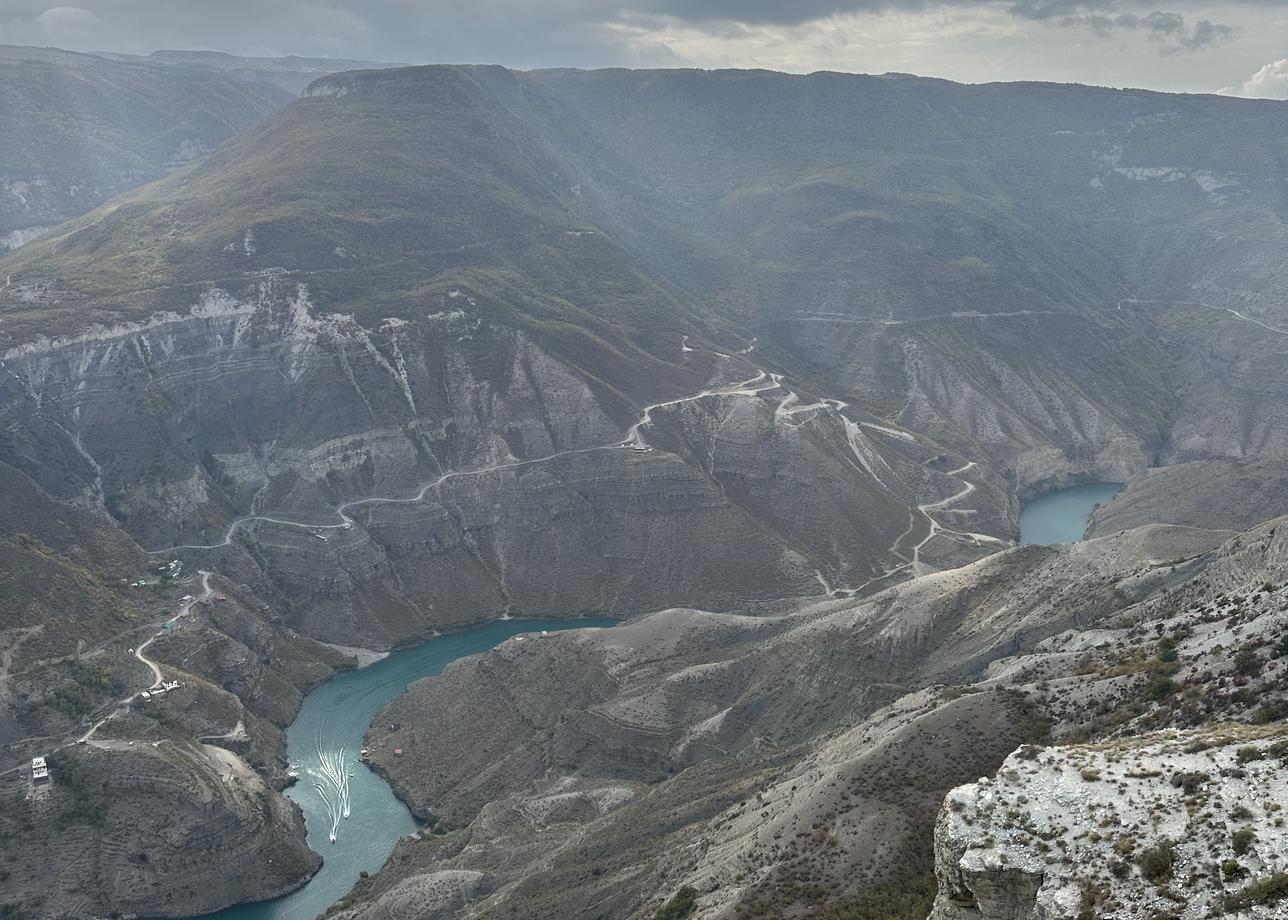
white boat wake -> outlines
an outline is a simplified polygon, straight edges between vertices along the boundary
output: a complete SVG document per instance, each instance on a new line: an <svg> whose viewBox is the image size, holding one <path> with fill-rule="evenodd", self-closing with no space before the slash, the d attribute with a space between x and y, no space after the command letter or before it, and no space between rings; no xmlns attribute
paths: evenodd
<svg viewBox="0 0 1288 920"><path fill-rule="evenodd" d="M318 762L317 770L310 770L314 787L325 805L330 823L329 838L331 843L336 843L340 821L349 818L351 809L350 794L350 769L357 761L346 755L343 749L335 751L323 751L319 742L317 753Z"/></svg>

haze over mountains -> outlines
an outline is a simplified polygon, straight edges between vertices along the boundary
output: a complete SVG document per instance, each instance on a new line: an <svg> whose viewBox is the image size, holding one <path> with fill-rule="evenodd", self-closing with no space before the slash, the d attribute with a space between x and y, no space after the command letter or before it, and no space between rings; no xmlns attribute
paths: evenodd
<svg viewBox="0 0 1288 920"><path fill-rule="evenodd" d="M1278 399L1249 397L1242 378L1274 354L1283 189L1271 156L1282 105L1050 86L963 87L909 78L670 72L512 73L494 68L433 67L326 77L296 101L200 164L31 244L5 262L5 362L20 381L9 461L39 480L58 476L60 496L99 490L110 514L148 548L208 544L248 578L334 618L341 608L377 643L514 607L534 613L633 611L682 602L729 607L733 583L745 599L860 586L888 572L980 555L1013 537L1018 496L1072 478L1122 479L1149 466L1213 456L1245 458L1281 452ZM327 525L342 502L414 496L429 482L424 502L354 504L366 526L337 534L344 588L244 555L246 534L260 555L295 555L311 534L263 520L227 528L246 514L280 512ZM54 469L22 445L71 437L93 458L110 437L112 463ZM650 414L651 440L670 449L645 456L614 448L647 405L677 401ZM938 516L921 511L969 484L980 492ZM91 367L101 383L79 397L62 396L83 385L66 367ZM1235 373L1206 374L1224 346L1238 352ZM747 536L724 559L716 533L733 525ZM585 541L616 543L607 569ZM162 334L164 351L121 346ZM550 456L550 463L455 475ZM603 484L636 481L631 499ZM417 587L391 590L389 571Z"/></svg>
<svg viewBox="0 0 1288 920"><path fill-rule="evenodd" d="M0 252L14 249L64 220L83 214L114 195L128 191L209 154L215 147L298 94L311 80L326 73L375 65L363 62L297 58L240 58L217 53L158 52L149 56L77 54L56 49L0 45L0 113L6 128L0 143Z"/></svg>
<svg viewBox="0 0 1288 920"><path fill-rule="evenodd" d="M1230 719L1280 724L1283 687L1274 668L1257 669L1257 694L1186 710L1214 679L1235 679L1234 643L1269 661L1284 578L1277 474L1285 460L1288 104L1047 84L964 85L914 77L724 71L531 71L445 66L349 71L298 83L327 63L165 55L121 60L10 48L7 116L49 132L10 133L9 231L38 236L0 261L0 474L11 513L0 525L16 600L4 608L0 722L6 770L106 711L148 671L132 644L181 593L123 588L159 559L211 572L226 607L209 602L153 651L188 684L172 709L131 709L103 730L120 748L70 745L60 769L83 780L50 824L125 841L59 887L25 880L13 903L37 916L59 916L90 901L143 915L185 915L288 890L312 869L296 822L256 817L284 808L284 728L307 690L350 662L327 643L384 650L498 616L640 616L612 630L503 647L416 687L375 722L375 763L412 807L452 832L401 845L390 868L360 886L344 909L360 917L435 916L649 916L685 884L702 894L696 917L863 916L905 888L929 911L931 825L948 788L993 772L1022 742L1088 741ZM129 803L103 804L101 783L133 740L167 741L144 772L157 784L206 788L240 775L210 806L224 829L205 878L193 880L139 862ZM1096 541L1060 549L1014 548L1020 502L1065 484L1099 479L1131 483L1096 519ZM1161 636L1176 635L1188 679L1133 710L1125 700L1177 658L1155 661ZM293 857L249 877L236 843ZM0 831L52 845L27 807ZM1208 615L1220 643L1182 645ZM111 884L125 865L142 881L125 892ZM194 830L178 853L206 852Z"/></svg>

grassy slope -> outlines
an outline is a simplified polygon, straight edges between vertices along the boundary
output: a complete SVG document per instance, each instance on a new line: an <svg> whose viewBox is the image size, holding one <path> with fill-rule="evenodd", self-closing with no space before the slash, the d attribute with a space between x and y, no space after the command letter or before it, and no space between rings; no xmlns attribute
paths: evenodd
<svg viewBox="0 0 1288 920"><path fill-rule="evenodd" d="M315 91L224 146L208 161L126 196L0 262L10 284L0 292L0 344L191 304L208 283L243 290L249 271L280 267L307 284L317 306L370 318L419 315L434 296L458 287L475 297L486 316L525 330L606 389L639 394L675 389L680 335L730 341L729 328L762 335L761 355L803 374L817 348L792 317L826 310L861 320L912 319L963 311L1069 311L1082 323L1069 349L1133 337L1105 308L1121 297L1182 298L1212 278L1226 289L1275 287L1288 207L1279 163L1288 105L1038 84L963 86L943 81L827 74L795 76L755 71L557 71L517 73L494 67L429 67L360 72L321 79ZM1140 181L1119 171L1163 166L1187 171L1181 182ZM1214 200L1189 174L1235 180ZM15 295L32 282L48 288L42 303ZM971 338L959 348L967 357L984 346Z"/></svg>
<svg viewBox="0 0 1288 920"><path fill-rule="evenodd" d="M598 225L610 230L670 280L705 294L753 294L741 307L781 308L795 294L842 286L904 314L949 308L1097 301L1142 274L1160 282L1178 273L1177 254L1160 267L1156 257L1182 241L1250 222L1279 234L1288 199L1278 178L1288 107L1277 103L1036 84L962 86L941 81L826 74L795 76L753 71L553 71L518 74L498 68L429 67L324 77L318 87L346 87L347 96L305 99L230 144L204 167L118 207L98 229L59 249L61 260L121 253L124 218L157 260L183 266L176 273L204 281L247 266L218 258L219 249L254 224L265 264L314 269L328 266L336 243L394 272L385 287L402 289L437 268L490 263L524 233ZM1166 189L1124 178L1104 195L1089 184L1110 162L1121 167L1158 166L1236 175L1245 181L1228 208L1212 208L1200 187L1186 180ZM128 262L141 284L171 280L159 266ZM131 290L123 278L108 279L93 294Z"/></svg>
<svg viewBox="0 0 1288 920"><path fill-rule="evenodd" d="M93 641L120 629L136 620L139 613L123 598L119 583L123 576L134 576L150 564L147 555L106 519L72 502L51 500L33 481L7 465L0 464L0 493L5 496L5 513L0 529L0 632L40 625L40 633L24 644L23 656L67 654L74 648L74 636Z"/></svg>
<svg viewBox="0 0 1288 920"><path fill-rule="evenodd" d="M468 68L435 68L350 77L353 92L304 98L220 149L210 160L116 201L3 261L15 284L56 276L61 302L33 306L11 300L5 326L17 337L75 329L87 322L141 317L156 309L186 307L209 282L239 289L246 272L279 267L307 284L316 304L369 319L423 313L432 296L460 287L497 320L523 328L593 378L621 384L627 368L661 380L674 372L662 355L675 356L680 336L709 328L699 312L681 302L611 238L593 228L562 162L483 91ZM251 230L254 252L242 245Z"/></svg>
<svg viewBox="0 0 1288 920"><path fill-rule="evenodd" d="M614 175L630 177L666 203L663 212L681 246L644 226L633 239L664 270L743 316L762 317L803 306L877 315L911 316L961 309L1038 309L1100 304L1129 288L1173 293L1195 279L1202 264L1225 256L1221 240L1247 226L1265 249L1284 240L1283 218L1288 210L1279 161L1288 126L1288 106L1278 103L1038 84L967 86L932 80L821 74L797 76L759 72L539 72L524 79L559 101L591 130L565 140L615 164ZM1167 167L1237 177L1225 204L1217 208L1195 181L1141 182L1111 172L1113 167ZM634 195L633 186L620 183L604 195ZM1109 174L1098 191L1091 180Z"/></svg>

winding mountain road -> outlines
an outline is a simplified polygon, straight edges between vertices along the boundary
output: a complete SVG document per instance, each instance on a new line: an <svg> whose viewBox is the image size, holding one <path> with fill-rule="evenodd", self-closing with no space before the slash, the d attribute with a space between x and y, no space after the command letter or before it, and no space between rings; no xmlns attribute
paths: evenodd
<svg viewBox="0 0 1288 920"><path fill-rule="evenodd" d="M363 505L419 503L437 487L451 480L479 476L546 463L564 457L621 449L651 450L643 432L652 422L655 411L714 397L757 397L769 391L783 390L784 396L775 409L774 422L796 428L795 417L818 411L835 412L841 419L857 471L869 477L885 490L898 495L911 491L868 439L865 429L912 442L917 439L912 433L866 422L857 422L844 414L850 405L841 399L825 398L803 405L798 395L784 386L782 375L757 368L753 377L729 385L703 389L693 394L646 405L620 441L561 451L540 457L502 462L476 468L447 472L420 487L413 495L399 497L370 496L345 502L332 509L337 520L330 523L308 523L268 514L251 514L232 520L220 541L208 544L181 544L148 551L154 555L183 551L214 550L233 545L236 533L247 524L262 522L314 531L348 529L357 523L348 512ZM929 512L942 510L976 490L974 485L962 477L962 490L948 498L916 505L907 530L895 542L891 552L903 562L856 587L832 586L819 569L815 573L827 596L852 596L871 584L910 567L916 574L925 569L920 557L922 549L938 534L952 534L976 545L985 541L1007 547L1008 542L985 534L960 531L942 526ZM927 522L928 534L907 552L900 546L916 529L918 514ZM946 475L958 476L976 467L972 461ZM682 353L695 351L685 336L680 345ZM756 345L754 341L736 355L749 354ZM722 359L735 360L733 355L712 351Z"/></svg>
<svg viewBox="0 0 1288 920"><path fill-rule="evenodd" d="M756 376L725 388L705 389L692 395L659 402L643 408L640 419L629 428L624 439L610 443L561 451L535 458L508 461L471 469L448 472L427 483L411 496L399 497L374 496L348 501L336 507L333 512L340 519L335 523L316 524L257 514L247 515L232 521L220 542L208 544L181 544L147 551L152 555L161 555L184 550L212 550L232 545L236 530L249 523L265 522L311 530L325 530L342 529L355 523L348 511L367 504L413 504L423 501L426 495L444 483L454 479L478 476L545 463L559 458L625 448L648 447L640 430L652 421L652 413L657 410L716 396L752 396L781 387L781 375L759 371Z"/></svg>
<svg viewBox="0 0 1288 920"><path fill-rule="evenodd" d="M144 689L149 692L159 687L164 679L159 665L153 660L145 656L144 652L162 633L157 633L138 646L134 652L134 657L150 668L154 676L152 684ZM128 705L138 698L143 691L137 691L118 702L112 710L96 722L78 739L77 743L87 743L102 725L124 711ZM208 598L214 593L210 583L211 572L201 570L202 595L193 597L184 604L177 615L164 622L172 622L189 615L193 607L199 602Z"/></svg>
<svg viewBox="0 0 1288 920"><path fill-rule="evenodd" d="M1232 308L1215 305L1199 301L1187 301L1153 300L1133 298L1125 298L1118 301L1116 305L1116 310L1122 310L1124 304L1133 305L1190 306L1196 306L1213 311L1224 312L1240 320L1257 326L1267 331L1281 335L1288 336L1288 330L1252 317Z"/></svg>

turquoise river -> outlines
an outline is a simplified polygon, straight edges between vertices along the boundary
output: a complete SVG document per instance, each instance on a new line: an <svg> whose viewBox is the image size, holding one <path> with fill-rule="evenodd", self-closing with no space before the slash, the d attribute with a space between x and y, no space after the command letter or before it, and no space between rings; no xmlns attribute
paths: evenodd
<svg viewBox="0 0 1288 920"><path fill-rule="evenodd" d="M384 781L359 761L364 735L378 710L416 680L440 673L452 660L483 652L520 633L615 625L612 619L509 619L433 639L417 647L398 651L364 669L340 673L308 694L287 733L288 761L300 778L286 793L299 804L305 816L309 846L324 857L323 867L302 889L278 899L239 906L205 916L209 920L311 920L347 893L362 871L375 872L383 863L400 836L416 832L417 822Z"/></svg>
<svg viewBox="0 0 1288 920"><path fill-rule="evenodd" d="M516 635L526 632L615 625L612 619L561 620L512 619L436 638L414 648L398 651L366 668L340 674L309 693L287 734L289 762L301 779L286 792L303 809L310 846L325 857L323 867L306 885L291 895L270 901L238 906L207 916L213 920L311 920L347 893L362 871L374 872L381 866L400 836L417 831L417 822L384 781L358 760L365 732L379 709L417 679L438 674L447 664L459 658L481 653ZM1067 488L1027 503L1021 513L1021 542L1048 544L1081 540L1095 506L1113 496L1120 484L1099 483Z"/></svg>
<svg viewBox="0 0 1288 920"><path fill-rule="evenodd" d="M1020 524L1020 543L1025 544L1050 544L1076 542L1082 539L1087 529L1090 517L1096 506L1108 500L1122 488L1121 483L1092 483L1059 490L1025 504L1021 511Z"/></svg>

